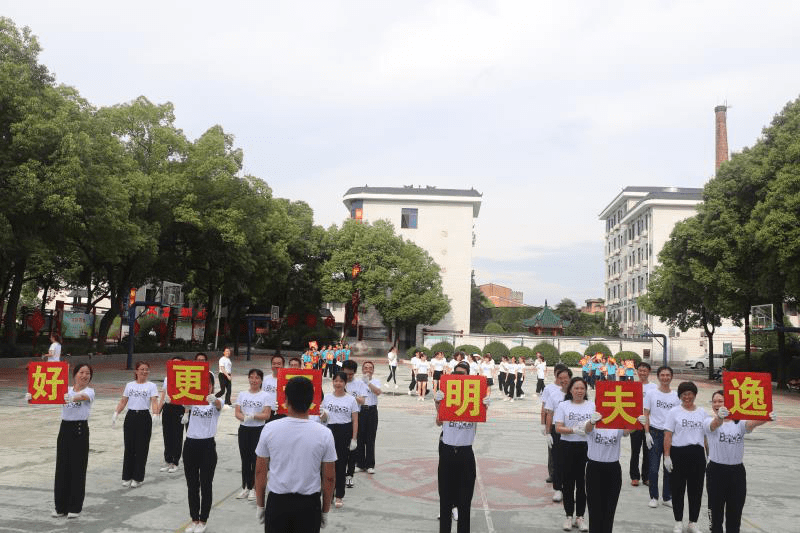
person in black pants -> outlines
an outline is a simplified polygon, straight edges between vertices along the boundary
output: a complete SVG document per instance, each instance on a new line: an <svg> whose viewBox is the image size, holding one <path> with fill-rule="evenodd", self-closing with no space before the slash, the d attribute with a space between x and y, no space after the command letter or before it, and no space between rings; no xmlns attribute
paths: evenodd
<svg viewBox="0 0 800 533"><path fill-rule="evenodd" d="M355 453L355 464L361 470L373 474L375 465L375 447L378 425L378 397L381 393L380 380L373 378L374 370L374 365L371 361L367 361L362 364L363 380L368 390L364 405L360 406L357 441L357 447Z"/></svg>
<svg viewBox="0 0 800 533"><path fill-rule="evenodd" d="M355 398L346 392L345 388L348 377L344 372L339 372L334 375L332 386L334 390L333 394L326 394L321 405L328 413L328 427L333 435L337 458L335 462L335 507L339 508L343 506L346 484L346 474L348 466L350 453L357 448L358 422L358 415L360 408Z"/></svg>
<svg viewBox="0 0 800 533"><path fill-rule="evenodd" d="M257 498L254 489L255 483L255 470L256 458L255 449L266 421L270 418L271 410L268 404L269 393L262 390L263 378L263 371L259 369L251 369L248 374L249 389L238 393L235 409L235 416L241 423L238 429L238 442L241 462L242 478L242 489L236 498L241 499L247 498L253 501Z"/></svg>
<svg viewBox="0 0 800 533"><path fill-rule="evenodd" d="M232 363L230 358L231 354L230 348L226 347L223 351L223 355L219 361L219 372L220 390L215 396L220 397L225 396L225 405L231 406L232 382Z"/></svg>
<svg viewBox="0 0 800 533"><path fill-rule="evenodd" d="M128 408L123 427L124 451L122 477L124 487L137 488L144 480L145 472L153 423L159 422L158 407L158 393L156 385L149 381L150 368L148 364L139 360L135 365L135 380L127 383L121 398L112 416L112 427L115 427L116 421L119 414L123 409Z"/></svg>
<svg viewBox="0 0 800 533"><path fill-rule="evenodd" d="M161 472L174 473L177 469L181 456L183 441L183 425L181 421L186 409L181 405L173 404L168 394L168 387L167 378L165 377L159 403L159 411L162 421L162 430L164 445L164 458L165 464L160 469ZM185 359L181 356L171 357L171 361L182 361Z"/></svg>

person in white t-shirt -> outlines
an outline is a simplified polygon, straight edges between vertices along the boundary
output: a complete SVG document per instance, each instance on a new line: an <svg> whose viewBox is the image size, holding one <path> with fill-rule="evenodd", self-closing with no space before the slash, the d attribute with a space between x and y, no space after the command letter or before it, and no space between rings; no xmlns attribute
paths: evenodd
<svg viewBox="0 0 800 533"><path fill-rule="evenodd" d="M60 336L54 332L50 334L51 344L48 349L48 353L42 355L42 358L48 362L55 362L60 361L62 348Z"/></svg>
<svg viewBox="0 0 800 533"><path fill-rule="evenodd" d="M242 468L242 489L236 498L241 499L247 498L252 501L256 500L255 485L255 470L256 458L255 449L258 443L260 435L266 421L270 418L271 410L268 401L268 393L262 390L263 370L253 368L248 373L249 390L241 391L237 396L234 415L241 423L238 430L238 442Z"/></svg>
<svg viewBox="0 0 800 533"><path fill-rule="evenodd" d="M387 354L387 357L389 369L389 375L386 381L387 389L390 383L390 382L394 382L394 388L397 389L398 388L396 380L396 372L398 359L397 356L397 347L393 346Z"/></svg>
<svg viewBox="0 0 800 533"><path fill-rule="evenodd" d="M361 417L364 410L363 407L365 404L370 391L368 384L361 379L356 380L355 375L358 369L358 363L354 360L348 360L342 362L342 371L347 377L347 383L345 387L345 391L353 396L360 408L357 441L361 436ZM354 488L354 477L356 465L356 461L358 456L356 452L351 450L348 456L346 475L346 488Z"/></svg>
<svg viewBox="0 0 800 533"><path fill-rule="evenodd" d="M680 403L678 395L669 388L674 374L672 368L668 366L660 366L656 373L659 385L657 389L648 391L647 395L644 399L644 413L647 418L645 426L645 438L649 454L649 472L648 476L650 500L648 504L651 508L657 507L659 494L658 485L659 471L662 465L661 459L664 448L664 443L667 415L671 409ZM672 506L672 500L669 478L665 470L663 477L662 497L664 506Z"/></svg>
<svg viewBox="0 0 800 533"><path fill-rule="evenodd" d="M718 390L712 396L712 406L715 416L706 418L703 425L708 447L709 460L706 473L707 490L711 533L723 533L723 521L726 533L739 533L740 529L742 512L746 497L746 472L743 464L744 448L744 437L767 420L749 420L745 422L726 420L730 413L724 405L724 391ZM775 413L769 413L770 420L775 421Z"/></svg>
<svg viewBox="0 0 800 533"><path fill-rule="evenodd" d="M439 415L439 408L445 392L439 390L434 396L436 408L436 424L443 428L439 443L439 464L437 472L438 488L440 499L440 533L450 533L453 516L458 518L457 533L466 533L470 532L470 510L476 476L476 465L472 446L476 434L477 422L463 422L443 421ZM452 372L457 375L469 375L469 363L460 361ZM490 398L488 394L482 401L488 408L490 404Z"/></svg>
<svg viewBox="0 0 800 533"><path fill-rule="evenodd" d="M425 396L427 393L428 378L432 372L431 363L428 361L425 353L421 353L417 364L416 377L417 385L418 401L424 401Z"/></svg>
<svg viewBox="0 0 800 533"><path fill-rule="evenodd" d="M277 400L277 377L280 369L284 368L285 364L285 360L283 356L279 354L274 354L271 358L270 363L271 367L271 371L269 375L265 375L263 379L262 388L268 395L266 400L270 410L270 416L266 422L270 422L285 417L286 415L277 413L278 409Z"/></svg>
<svg viewBox="0 0 800 533"><path fill-rule="evenodd" d="M548 384L544 389L540 396L541 403L540 418L540 423L542 427L541 433L546 439L548 459L548 476L545 483L553 483L554 491L554 501L558 502L562 499L560 477L556 478L556 462L554 461L553 448L554 443L560 439L560 435L556 433L551 425L552 421L548 421L548 413L546 407L548 403L550 394L557 392L563 400L563 389L571 378L571 372L563 363L559 363L554 366L554 383ZM560 380L557 378L562 370L567 370L567 375ZM554 481L558 479L557 483Z"/></svg>
<svg viewBox="0 0 800 533"><path fill-rule="evenodd" d="M171 399L168 394L168 386L167 377L165 377L163 383L162 389L159 400L158 412L161 416L163 441L164 441L164 464L160 469L161 472L173 473L177 471L177 466L181 457L183 441L183 432L184 428L180 421L185 413L185 406L171 403ZM185 359L179 355L171 358L172 361L182 361Z"/></svg>
<svg viewBox="0 0 800 533"><path fill-rule="evenodd" d="M644 485L649 485L649 453L645 441L645 433L644 429L638 429L630 433L631 453L629 467L629 474L632 486L639 486L640 477ZM649 392L656 390L659 387L654 383L649 383L649 376L651 372L651 367L649 363L641 361L636 370L639 380L642 384L643 394L643 407ZM641 475L639 468L639 459L640 451L642 456Z"/></svg>
<svg viewBox="0 0 800 533"><path fill-rule="evenodd" d="M216 396L219 397L225 396L225 405L229 407L233 404L231 402L232 386L232 363L230 358L231 354L230 348L224 347L223 354L218 363L219 369L219 375L220 389Z"/></svg>
<svg viewBox="0 0 800 533"><path fill-rule="evenodd" d="M673 507L673 515L676 522L673 529L673 533L683 533L684 492L689 504L689 523L686 530L690 533L699 533L698 521L701 505L706 465L704 432L703 423L707 417L705 410L694 403L698 390L695 383L686 381L678 386L677 393L681 403L669 411L666 422L664 441L664 467L671 475L669 476Z"/></svg>
<svg viewBox="0 0 800 533"><path fill-rule="evenodd" d="M476 375L480 375L481 371L481 358L479 354L472 354L471 358L468 356L470 367L470 374Z"/></svg>
<svg viewBox="0 0 800 533"><path fill-rule="evenodd" d="M447 362L442 351L440 351L435 354L434 358L430 362L433 372L432 379L432 390L434 393L439 390L439 382L447 367Z"/></svg>
<svg viewBox="0 0 800 533"><path fill-rule="evenodd" d="M158 393L157 386L149 380L150 367L148 363L139 360L135 365L135 380L127 383L122 396L112 416L112 427L116 426L116 420L123 409L128 408L123 425L124 445L124 454L122 476L122 486L135 488L143 483L153 424L159 422L158 407Z"/></svg>
<svg viewBox="0 0 800 533"><path fill-rule="evenodd" d="M557 405L553 419L557 432L561 435L559 452L562 478L563 505L566 516L563 529L568 531L575 527L582 531L590 530L584 519L586 505L585 472L587 457L587 440L585 426L594 411L594 404L588 400L587 392L588 386L582 377L573 377L568 384L564 400Z"/></svg>
<svg viewBox="0 0 800 533"><path fill-rule="evenodd" d="M335 467L336 472L335 505L338 508L343 506L347 478L346 474L348 465L350 452L355 450L357 446L358 424L358 415L360 407L354 396L346 392L347 376L344 372L337 372L333 378L333 394L325 394L321 406L328 413L327 420L328 428L333 435L337 457Z"/></svg>
<svg viewBox="0 0 800 533"><path fill-rule="evenodd" d="M73 385L64 396L64 404L61 410L61 421L57 441L54 489L54 500L55 508L50 516L57 517L78 518L81 512L85 496L86 472L88 464L89 442L89 433L88 420L95 397L95 391L88 386L93 375L93 368L84 362L76 365L73 371ZM28 392L25 399L30 402L32 395Z"/></svg>
<svg viewBox="0 0 800 533"><path fill-rule="evenodd" d="M490 353L486 353L483 357L480 367L481 375L485 376L487 381L487 388L491 391L494 383L495 363Z"/></svg>
<svg viewBox="0 0 800 533"><path fill-rule="evenodd" d="M542 354L537 352L536 356L537 358L534 364L537 372L537 380L536 393L540 395L545 388L545 379L547 364Z"/></svg>
<svg viewBox="0 0 800 533"><path fill-rule="evenodd" d="M364 404L360 406L357 441L357 449L350 455L355 457L355 465L361 472L365 471L370 474L375 474L375 447L378 425L378 397L382 393L380 380L374 377L374 365L371 361L367 361L362 364L363 375L361 380L366 390L366 394Z"/></svg>
<svg viewBox="0 0 800 533"><path fill-rule="evenodd" d="M326 525L335 481L336 448L333 434L322 425L308 420L308 410L313 400L314 391L312 382L303 377L295 377L288 381L285 389L288 416L266 425L261 434L256 451L257 457L256 474L257 514L260 521L265 521L265 531L281 532L288 531L317 533ZM344 391L345 377L337 373L339 382L338 390L343 401L354 402ZM331 415L338 417L344 414L337 409ZM338 401L330 404L339 406Z"/></svg>
<svg viewBox="0 0 800 533"><path fill-rule="evenodd" d="M416 375L417 368L420 358L419 356L421 352L419 350L415 350L414 355L409 362L411 369L411 380L408 391L409 397L415 394L417 390L417 386Z"/></svg>
<svg viewBox="0 0 800 533"><path fill-rule="evenodd" d="M213 394L214 386L211 382L209 393L206 398L206 405L192 405L188 413L184 414L182 421L187 425L186 438L184 442L183 463L188 492L188 500L190 516L192 523L185 529L185 533L201 533L205 531L213 499L213 480L218 457L216 451L215 435L221 410L223 406L222 400Z"/></svg>
<svg viewBox="0 0 800 533"><path fill-rule="evenodd" d="M525 380L525 374L526 366L525 361L523 357L519 357L516 367L516 394L517 398L526 398L523 389L522 391L522 386Z"/></svg>

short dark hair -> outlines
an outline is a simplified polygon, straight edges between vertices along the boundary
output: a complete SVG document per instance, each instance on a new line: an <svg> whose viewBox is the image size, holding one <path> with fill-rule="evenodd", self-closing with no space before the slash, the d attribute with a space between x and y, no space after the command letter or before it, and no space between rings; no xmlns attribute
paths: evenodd
<svg viewBox="0 0 800 533"><path fill-rule="evenodd" d="M198 360L201 356L202 357L207 361L208 360L208 356L204 353L202 352L200 352L195 355L194 360Z"/></svg>
<svg viewBox="0 0 800 533"><path fill-rule="evenodd" d="M466 370L466 374L470 374L470 364L465 361L461 361L455 365L454 370L457 368L462 368Z"/></svg>
<svg viewBox="0 0 800 533"><path fill-rule="evenodd" d="M562 367L556 369L555 373L555 377L558 378L560 374L566 372L571 379L572 377L572 373L571 369L567 368L568 367L562 365Z"/></svg>
<svg viewBox="0 0 800 533"><path fill-rule="evenodd" d="M312 381L300 375L289 380L286 385L285 391L287 402L295 412L302 413L307 412L313 400L314 394L314 387Z"/></svg>
<svg viewBox="0 0 800 533"><path fill-rule="evenodd" d="M343 369L353 370L353 372L356 372L358 367L358 363L356 361L352 360L345 360L342 365L342 369L345 370Z"/></svg>
<svg viewBox="0 0 800 533"><path fill-rule="evenodd" d="M696 397L698 391L697 387L693 382L689 381L685 381L680 383L677 389L677 393L680 398L681 394L688 391L694 393Z"/></svg>
<svg viewBox="0 0 800 533"><path fill-rule="evenodd" d="M75 366L75 367L72 374L74 378L78 372L84 367L88 367L90 374L90 382L93 376L93 369L89 364L85 363L80 363Z"/></svg>
<svg viewBox="0 0 800 533"><path fill-rule="evenodd" d="M348 375L341 371L339 371L334 374L332 381L338 378L342 380L346 383L347 383L348 379Z"/></svg>
<svg viewBox="0 0 800 533"><path fill-rule="evenodd" d="M252 374L254 373L263 381L264 374L262 370L257 368L253 368L248 371L248 377Z"/></svg>
<svg viewBox="0 0 800 533"><path fill-rule="evenodd" d="M642 361L637 365L637 369L640 367L644 367L648 369L648 370L652 370L651 365L648 363L644 361Z"/></svg>
<svg viewBox="0 0 800 533"><path fill-rule="evenodd" d="M296 361L300 364L302 364L301 359L297 357L293 357L289 359L289 363L293 362L291 361Z"/></svg>
<svg viewBox="0 0 800 533"><path fill-rule="evenodd" d="M281 360L284 365L285 363L285 358L280 354L275 354L271 357L271 361L275 360L277 358Z"/></svg>
<svg viewBox="0 0 800 533"><path fill-rule="evenodd" d="M663 365L657 368L656 375L659 376L663 369L664 370L668 370L673 377L674 375L674 371L670 366L666 365Z"/></svg>

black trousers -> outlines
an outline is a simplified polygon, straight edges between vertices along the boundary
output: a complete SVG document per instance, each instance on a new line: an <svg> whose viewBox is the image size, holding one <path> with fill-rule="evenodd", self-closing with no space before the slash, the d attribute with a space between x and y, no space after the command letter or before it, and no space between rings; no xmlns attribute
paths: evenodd
<svg viewBox="0 0 800 533"><path fill-rule="evenodd" d="M440 533L450 533L452 522L451 508L455 506L458 510L458 518L457 533L470 533L470 512L476 476L476 465L473 451L471 446L463 446L457 447L446 445L440 441L439 446L438 489L440 500L440 519L439 529Z"/></svg>
<svg viewBox="0 0 800 533"><path fill-rule="evenodd" d="M640 480L639 459L640 452L642 452L641 478L644 482L648 482L649 466L649 455L646 443L644 429L633 431L630 435L631 451L631 455L629 467L630 480Z"/></svg>
<svg viewBox="0 0 800 533"><path fill-rule="evenodd" d="M231 405L232 382L224 373L219 373L218 376L220 384L220 390L214 395L218 398L221 398L224 394L225 398L224 403L227 405Z"/></svg>
<svg viewBox="0 0 800 533"><path fill-rule="evenodd" d="M388 383L391 381L395 383L396 385L396 371L397 367L389 365L389 375L387 378L386 382Z"/></svg>
<svg viewBox="0 0 800 533"><path fill-rule="evenodd" d="M253 489L254 487L256 456L255 450L258 443L261 432L264 426L248 426L240 425L238 432L238 442L242 468L241 472L242 480L242 488Z"/></svg>
<svg viewBox="0 0 800 533"><path fill-rule="evenodd" d="M319 533L321 524L321 498L320 493L305 495L295 493L285 494L280 494L269 492L267 496L266 507L265 533L269 532L292 533Z"/></svg>
<svg viewBox="0 0 800 533"><path fill-rule="evenodd" d="M545 386L544 379L540 378L537 378L537 380L536 393L539 394L544 390Z"/></svg>
<svg viewBox="0 0 800 533"><path fill-rule="evenodd" d="M337 366L334 361L333 363L326 363L325 369L324 373L329 377L333 378L334 375L336 371Z"/></svg>
<svg viewBox="0 0 800 533"><path fill-rule="evenodd" d="M60 514L81 512L85 494L86 474L88 462L89 440L89 430L87 421L62 421L57 439L57 451L54 490L55 511Z"/></svg>
<svg viewBox="0 0 800 533"><path fill-rule="evenodd" d="M411 391L415 390L416 384L416 376L414 371L412 369L411 376L411 381L409 387L409 391Z"/></svg>
<svg viewBox="0 0 800 533"><path fill-rule="evenodd" d="M498 385L499 389L501 392L505 392L505 390L506 372L499 372L498 375Z"/></svg>
<svg viewBox="0 0 800 533"><path fill-rule="evenodd" d="M553 490L562 490L563 486L563 467L561 463L562 459L561 438L560 434L555 431L555 425L553 425L551 429L551 435L553 439L553 445L550 449L550 456L552 459L552 471L550 474L552 481Z"/></svg>
<svg viewBox="0 0 800 533"><path fill-rule="evenodd" d="M359 419L357 441L357 447L355 451L350 453L351 463L365 469L374 468L375 464L375 447L378 425L378 411L377 406L370 406L362 405L359 414ZM354 474L354 469L348 469L350 475Z"/></svg>
<svg viewBox="0 0 800 533"><path fill-rule="evenodd" d="M516 374L507 373L506 376L504 390L505 394L510 398L514 398L515 386L515 382Z"/></svg>
<svg viewBox="0 0 800 533"><path fill-rule="evenodd" d="M185 412L184 406L170 403L165 403L162 409L161 415L162 429L164 444L164 459L166 464L178 465L181 456L183 440L183 426L181 419Z"/></svg>
<svg viewBox="0 0 800 533"><path fill-rule="evenodd" d="M725 465L709 461L706 472L707 482L708 503L711 513L711 533L723 533L723 519L726 533L739 533L741 524L741 517L746 498L746 472L743 464Z"/></svg>
<svg viewBox="0 0 800 533"><path fill-rule="evenodd" d="M184 468L187 485L190 516L193 521L207 522L213 499L212 486L217 460L217 456L214 438L204 439L198 439L186 438L184 446Z"/></svg>
<svg viewBox="0 0 800 533"><path fill-rule="evenodd" d="M706 466L704 447L699 445L690 445L688 446L672 446L670 455L673 465L673 472L669 475L673 506L673 514L676 521L682 521L684 512L684 492L687 496L689 505L689 522L698 522L700 511Z"/></svg>
<svg viewBox="0 0 800 533"><path fill-rule="evenodd" d="M561 439L559 446L560 452L563 493L563 505L566 516L583 516L586 508L585 473L587 458L587 443L568 441Z"/></svg>
<svg viewBox="0 0 800 533"><path fill-rule="evenodd" d="M123 424L124 450L122 480L133 480L140 482L144 480L147 459L152 431L152 419L149 410L128 410Z"/></svg>
<svg viewBox="0 0 800 533"><path fill-rule="evenodd" d="M516 394L518 398L524 394L522 390L522 385L524 381L524 374L519 373L517 374L516 385Z"/></svg>
<svg viewBox="0 0 800 533"><path fill-rule="evenodd" d="M335 481L335 498L343 498L345 494L345 478L350 456L349 445L352 438L352 422L344 424L329 424L328 427L331 431L333 435L337 458L335 465L336 480Z"/></svg>
<svg viewBox="0 0 800 533"><path fill-rule="evenodd" d="M585 490L589 516L589 533L612 533L614 519L622 484L620 462L598 462L587 459L585 479L586 490Z"/></svg>

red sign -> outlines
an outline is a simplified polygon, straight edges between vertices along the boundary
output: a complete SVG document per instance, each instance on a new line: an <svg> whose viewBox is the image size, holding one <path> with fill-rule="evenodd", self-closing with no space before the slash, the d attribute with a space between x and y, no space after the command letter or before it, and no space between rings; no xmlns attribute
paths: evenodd
<svg viewBox="0 0 800 533"><path fill-rule="evenodd" d="M309 344L309 349L316 351L318 350L318 343L315 339L315 341L309 341L308 346Z"/></svg>
<svg viewBox="0 0 800 533"><path fill-rule="evenodd" d="M320 405L322 401L322 371L305 369L284 368L278 370L277 385L277 392L278 414L287 414L285 388L288 381L296 376L304 377L312 381L314 388L314 396L308 414L317 416L320 412Z"/></svg>
<svg viewBox="0 0 800 533"><path fill-rule="evenodd" d="M68 382L69 370L69 365L65 362L32 362L28 364L28 391L32 397L30 403L37 404L64 404L64 396L68 391L69 386Z"/></svg>
<svg viewBox="0 0 800 533"><path fill-rule="evenodd" d="M171 403L179 405L202 405L207 403L206 398L210 391L209 380L209 363L204 361L182 361L168 360L167 365L167 393L170 397Z"/></svg>
<svg viewBox="0 0 800 533"><path fill-rule="evenodd" d="M729 420L769 420L769 413L773 411L771 375L767 373L737 372L723 372L723 385L725 406L730 412Z"/></svg>
<svg viewBox="0 0 800 533"><path fill-rule="evenodd" d="M603 416L596 426L598 428L623 429L638 429L642 427L637 418L643 414L643 394L641 382L626 381L622 382L612 381L598 381L596 385L595 410Z"/></svg>
<svg viewBox="0 0 800 533"><path fill-rule="evenodd" d="M486 407L483 403L483 399L488 395L486 378L482 376L448 374L441 376L440 385L446 397L439 403L439 419L443 421L453 421L486 422Z"/></svg>

